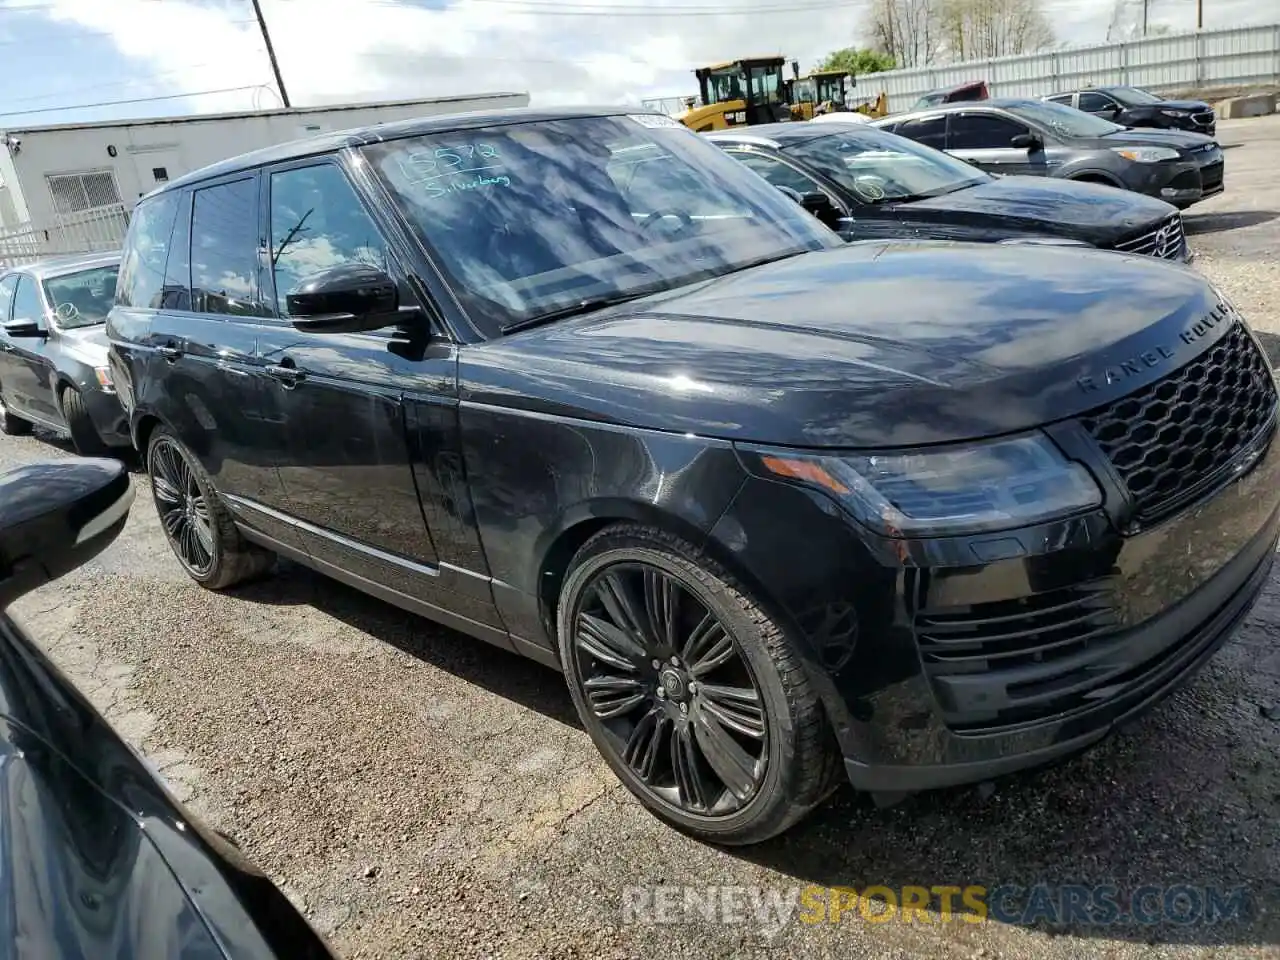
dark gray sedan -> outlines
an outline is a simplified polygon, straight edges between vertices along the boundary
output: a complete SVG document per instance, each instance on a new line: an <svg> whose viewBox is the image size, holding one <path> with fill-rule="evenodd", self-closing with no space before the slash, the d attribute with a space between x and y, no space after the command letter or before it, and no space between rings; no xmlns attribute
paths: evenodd
<svg viewBox="0 0 1280 960"><path fill-rule="evenodd" d="M120 257L118 253L79 256L39 262L0 272L0 429L7 434L24 434L36 423L70 436L78 453L98 456L113 447L130 447L131 441L109 372L105 320L114 300Z"/></svg>
<svg viewBox="0 0 1280 960"><path fill-rule="evenodd" d="M1063 105L1036 100L994 99L980 102L949 104L876 121L875 126L948 152L988 172L999 175L1033 175L1107 184L1156 197L1183 208L1224 190L1224 164L1222 150L1212 137L1185 131L1128 128Z"/></svg>

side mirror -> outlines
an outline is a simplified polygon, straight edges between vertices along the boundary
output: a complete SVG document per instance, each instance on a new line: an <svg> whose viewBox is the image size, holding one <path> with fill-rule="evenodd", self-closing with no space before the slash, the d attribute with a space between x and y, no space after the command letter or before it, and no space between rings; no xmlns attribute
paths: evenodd
<svg viewBox="0 0 1280 960"><path fill-rule="evenodd" d="M1013 136L1010 141L1010 145L1015 148L1033 151L1043 148L1043 142L1039 137L1031 133L1024 133Z"/></svg>
<svg viewBox="0 0 1280 960"><path fill-rule="evenodd" d="M22 595L78 567L97 555L116 538L126 521L135 494L127 472L119 460L78 458L32 463L0 473L0 609Z"/></svg>
<svg viewBox="0 0 1280 960"><path fill-rule="evenodd" d="M6 335L12 338L48 337L48 332L34 320L28 319L15 319L4 323L3 328Z"/></svg>
<svg viewBox="0 0 1280 960"><path fill-rule="evenodd" d="M398 291L395 282L387 272L375 266L361 263L348 263L325 269L304 279L286 298L291 323L300 330L322 333L342 333L380 329L399 323Z"/></svg>

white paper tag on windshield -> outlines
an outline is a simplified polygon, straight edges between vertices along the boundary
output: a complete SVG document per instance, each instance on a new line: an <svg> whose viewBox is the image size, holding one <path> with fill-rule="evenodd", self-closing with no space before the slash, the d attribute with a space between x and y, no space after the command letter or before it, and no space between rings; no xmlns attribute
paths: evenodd
<svg viewBox="0 0 1280 960"><path fill-rule="evenodd" d="M680 127L684 126L669 116L656 114L645 114L641 115L628 115L628 118L641 125L648 128L659 128Z"/></svg>

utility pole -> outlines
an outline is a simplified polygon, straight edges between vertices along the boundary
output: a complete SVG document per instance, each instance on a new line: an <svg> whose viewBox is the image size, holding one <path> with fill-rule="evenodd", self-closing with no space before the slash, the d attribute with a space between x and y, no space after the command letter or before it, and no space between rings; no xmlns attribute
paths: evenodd
<svg viewBox="0 0 1280 960"><path fill-rule="evenodd" d="M1143 4L1142 9L1142 37L1145 38L1148 32L1148 12L1149 0L1142 0Z"/></svg>
<svg viewBox="0 0 1280 960"><path fill-rule="evenodd" d="M1196 0L1197 4L1197 30L1203 30L1203 0Z"/></svg>
<svg viewBox="0 0 1280 960"><path fill-rule="evenodd" d="M260 5L259 0L251 0L261 32L283 105L286 109L292 107L289 98L281 73Z"/></svg>

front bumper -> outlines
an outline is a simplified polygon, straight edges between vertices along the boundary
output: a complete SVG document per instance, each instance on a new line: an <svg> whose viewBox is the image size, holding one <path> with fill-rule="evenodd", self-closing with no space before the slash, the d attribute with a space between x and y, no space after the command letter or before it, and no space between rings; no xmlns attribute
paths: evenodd
<svg viewBox="0 0 1280 960"><path fill-rule="evenodd" d="M1211 657L1248 613L1268 577L1280 531L1280 440L1273 429L1248 451L1252 464L1176 513L1152 519L1135 533L1122 534L1109 503L1098 512L1031 528L978 537L904 541L881 540L847 520L834 502L811 490L751 477L711 533L712 547L735 559L744 578L787 624L830 717L852 784L865 790L904 792L972 782L1045 763L1088 747L1174 690Z"/></svg>
<svg viewBox="0 0 1280 960"><path fill-rule="evenodd" d="M121 403L118 394L105 392L96 382L91 385L81 384L80 390L90 417L99 435L105 444L112 447L132 447L132 439L127 416Z"/></svg>

